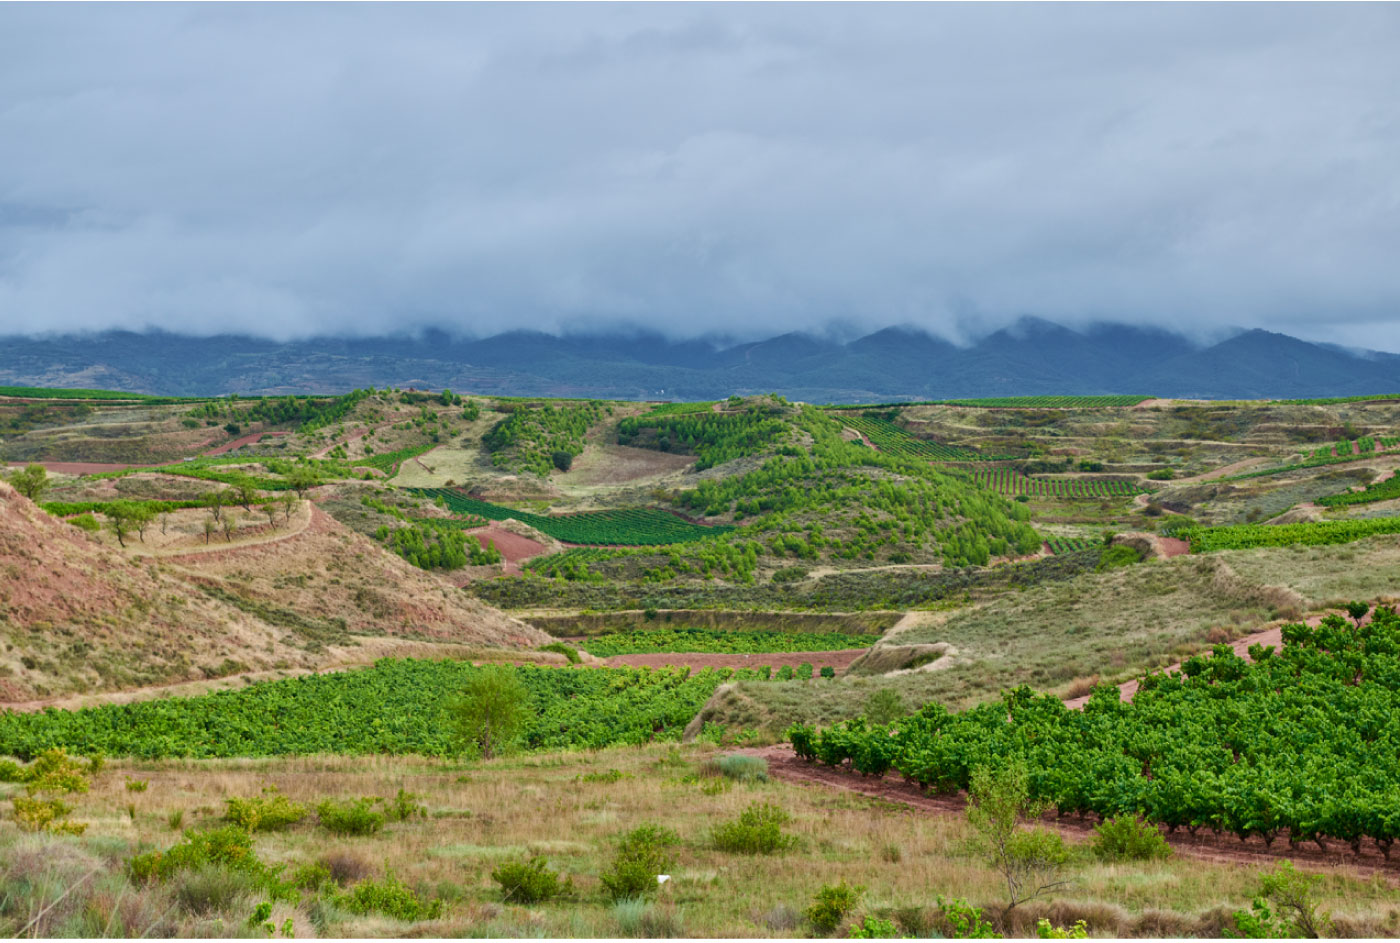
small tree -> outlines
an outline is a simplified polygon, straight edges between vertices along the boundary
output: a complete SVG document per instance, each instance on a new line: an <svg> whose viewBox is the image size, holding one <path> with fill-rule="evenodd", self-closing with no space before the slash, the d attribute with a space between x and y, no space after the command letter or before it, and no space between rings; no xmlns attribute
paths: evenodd
<svg viewBox="0 0 1400 943"><path fill-rule="evenodd" d="M137 530L140 539L144 544L144 531L155 518L156 513L149 505L132 504L131 517L132 526Z"/></svg>
<svg viewBox="0 0 1400 943"><path fill-rule="evenodd" d="M1319 876L1298 872L1290 861L1284 861L1273 871L1261 875L1259 892L1250 911L1238 911L1233 915L1237 926L1246 936L1295 937L1314 939L1331 935L1332 929L1330 915L1321 909L1316 897L1316 886L1321 880ZM1273 904L1277 911L1270 911L1269 902Z"/></svg>
<svg viewBox="0 0 1400 943"><path fill-rule="evenodd" d="M245 510L251 512L252 508L252 504L258 500L258 489L250 482L240 482L236 487L236 495L237 503L241 504Z"/></svg>
<svg viewBox="0 0 1400 943"><path fill-rule="evenodd" d="M137 519L140 512L137 506L131 502L122 500L110 503L104 512L107 518L107 525L117 538L120 546L125 547L125 539L136 527Z"/></svg>
<svg viewBox="0 0 1400 943"><path fill-rule="evenodd" d="M216 490L208 495L205 500L211 511L212 517L216 522L220 520L224 503L224 495L222 490Z"/></svg>
<svg viewBox="0 0 1400 943"><path fill-rule="evenodd" d="M559 470L565 472L570 471L572 464L573 458L573 454L565 450L557 450L552 453L552 460L555 467Z"/></svg>
<svg viewBox="0 0 1400 943"><path fill-rule="evenodd" d="M512 669L497 667L483 667L473 674L452 710L458 740L465 749L478 751L483 758L489 759L508 749L518 737L529 716L529 693Z"/></svg>
<svg viewBox="0 0 1400 943"><path fill-rule="evenodd" d="M292 514L296 506L297 499L290 493L284 491L279 500L283 510L285 520L289 522Z"/></svg>
<svg viewBox="0 0 1400 943"><path fill-rule="evenodd" d="M231 512L223 515L220 523L223 534L227 541L231 541L232 534L237 527L237 520L234 514Z"/></svg>
<svg viewBox="0 0 1400 943"><path fill-rule="evenodd" d="M218 522L212 517L205 519L203 523L203 531L206 541L207 546L212 536L218 529Z"/></svg>
<svg viewBox="0 0 1400 943"><path fill-rule="evenodd" d="M259 507L261 511L268 519L270 527L275 527L275 521L278 510L278 506L276 502L272 501L267 501Z"/></svg>
<svg viewBox="0 0 1400 943"><path fill-rule="evenodd" d="M307 465L298 465L291 470L287 477L287 481L296 492L298 497L304 497L306 492L321 483L314 468Z"/></svg>
<svg viewBox="0 0 1400 943"><path fill-rule="evenodd" d="M31 463L25 468L10 475L8 481L17 491L31 501L38 502L50 485L46 469L41 464Z"/></svg>
<svg viewBox="0 0 1400 943"><path fill-rule="evenodd" d="M1068 857L1060 834L1041 828L1023 830L1019 828L1020 819L1035 819L1046 809L1045 804L1030 799L1028 770L1019 758L998 769L984 766L974 770L969 793L968 820L981 836L994 866L1006 882L1007 905L1001 919L1004 930L1006 918L1015 907L1066 883L1060 878Z"/></svg>
<svg viewBox="0 0 1400 943"><path fill-rule="evenodd" d="M167 528L170 512L168 511L164 511L159 514L159 519L161 528L161 532L163 536L167 534Z"/></svg>

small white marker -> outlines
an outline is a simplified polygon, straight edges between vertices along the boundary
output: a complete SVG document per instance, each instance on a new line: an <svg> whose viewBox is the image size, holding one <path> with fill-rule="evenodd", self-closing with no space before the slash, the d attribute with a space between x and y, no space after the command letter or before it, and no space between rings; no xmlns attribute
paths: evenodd
<svg viewBox="0 0 1400 943"><path fill-rule="evenodd" d="M665 884L671 880L671 875L657 875L657 881L658 885Z"/></svg>

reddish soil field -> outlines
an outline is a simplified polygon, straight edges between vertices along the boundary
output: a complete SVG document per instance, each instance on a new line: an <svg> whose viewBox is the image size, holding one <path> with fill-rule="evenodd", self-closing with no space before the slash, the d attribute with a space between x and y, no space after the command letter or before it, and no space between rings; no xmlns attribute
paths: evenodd
<svg viewBox="0 0 1400 943"><path fill-rule="evenodd" d="M251 433L240 437L222 445L202 453L206 456L216 456L221 455L246 445L255 443L265 436L272 436L276 437L290 435L290 430Z"/></svg>
<svg viewBox="0 0 1400 943"><path fill-rule="evenodd" d="M619 655L601 659L608 666L638 666L647 667L686 666L696 669L711 667L737 668L770 666L776 669L786 665L795 667L808 662L817 670L824 666L833 666L840 675L859 657L866 653L867 649L855 649L814 652L755 653L751 654L723 653L654 653Z"/></svg>
<svg viewBox="0 0 1400 943"><path fill-rule="evenodd" d="M1164 557L1168 558L1190 553L1190 545L1188 541L1181 539L1164 537L1159 539L1159 545L1162 551Z"/></svg>
<svg viewBox="0 0 1400 943"><path fill-rule="evenodd" d="M504 572L509 575L518 575L521 571L519 563L547 552L547 547L539 542L512 532L496 524L492 524L470 532L484 547L488 540L493 541L505 560Z"/></svg>
<svg viewBox="0 0 1400 943"><path fill-rule="evenodd" d="M17 463L9 463L12 467L21 468L29 464L41 464L48 472L75 475L96 474L115 471L122 471L133 468L156 467L159 466L109 463L58 462L41 461L34 463L27 462Z"/></svg>

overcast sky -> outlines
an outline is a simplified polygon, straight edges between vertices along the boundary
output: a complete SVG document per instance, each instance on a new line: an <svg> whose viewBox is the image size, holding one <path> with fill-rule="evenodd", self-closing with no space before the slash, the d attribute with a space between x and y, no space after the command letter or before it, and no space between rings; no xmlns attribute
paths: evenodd
<svg viewBox="0 0 1400 943"><path fill-rule="evenodd" d="M1029 314L1072 324L1104 319L1206 331L1217 325L1253 326L1360 346L1400 351L1400 5L561 5L0 5L0 332L156 327L202 333L237 330L281 338L441 326L481 335L522 327L570 330L634 323L685 336L716 332L743 338L838 324L851 331L906 323L964 339Z"/></svg>

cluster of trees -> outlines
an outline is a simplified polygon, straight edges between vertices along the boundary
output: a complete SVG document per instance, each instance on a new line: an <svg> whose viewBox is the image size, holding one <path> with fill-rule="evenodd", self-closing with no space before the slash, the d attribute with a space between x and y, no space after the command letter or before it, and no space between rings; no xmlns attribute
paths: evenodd
<svg viewBox="0 0 1400 943"><path fill-rule="evenodd" d="M618 424L618 440L620 444L697 456L696 469L701 470L741 457L762 453L787 436L793 427L782 418L783 408L777 405L755 404L740 412L651 413L638 417L626 417Z"/></svg>
<svg viewBox="0 0 1400 943"><path fill-rule="evenodd" d="M483 437L483 444L492 454L492 463L497 466L547 477L553 469L568 470L573 458L584 451L584 435L590 427L606 415L612 415L612 407L598 401L547 403L537 405L513 404L508 416L493 426Z"/></svg>
<svg viewBox="0 0 1400 943"><path fill-rule="evenodd" d="M191 409L188 414L191 418L204 420L211 423L226 422L232 427L230 434L241 431L241 425L253 422L261 422L267 425L297 425L300 432L310 432L341 421L354 407L375 393L373 389L362 389L337 397L271 397L246 400L235 395L226 399L210 400Z"/></svg>
<svg viewBox="0 0 1400 943"><path fill-rule="evenodd" d="M411 564L422 569L454 569L468 565L487 565L501 562L503 556L491 541L483 545L474 537L457 528L432 525L428 522L416 522L400 527L381 526L374 535Z"/></svg>

